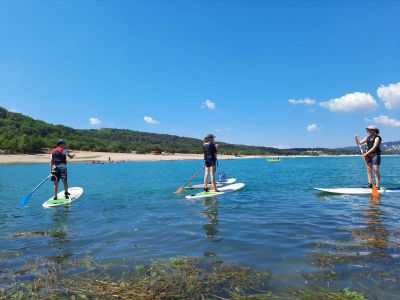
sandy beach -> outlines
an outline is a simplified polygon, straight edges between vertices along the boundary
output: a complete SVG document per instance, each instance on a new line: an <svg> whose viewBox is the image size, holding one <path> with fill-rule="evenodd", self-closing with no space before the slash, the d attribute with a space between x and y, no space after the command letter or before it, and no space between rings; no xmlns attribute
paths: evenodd
<svg viewBox="0 0 400 300"><path fill-rule="evenodd" d="M203 160L203 154L184 154L180 153L172 154L171 153L158 155L150 154L122 153L96 152L72 150L70 153L75 154L75 158L69 162L88 162L103 163L114 162L141 161L161 161L184 160ZM41 154L0 154L0 164L39 163L45 163L50 162L51 153L43 153ZM281 156L263 155L265 156L250 155L237 157L233 155L218 155L218 159L222 160L227 159L259 158L265 158L267 159L280 157L281 159L304 157L314 158L317 157L337 157L360 156L358 155L327 155L315 156L303 155ZM386 156L394 156L392 155L383 155Z"/></svg>
<svg viewBox="0 0 400 300"><path fill-rule="evenodd" d="M135 161L159 161L182 160L203 160L203 154L163 154L159 155L147 154L121 153L96 152L82 151L71 151L71 154L75 154L75 158L70 161L73 162L95 162L99 163L104 162L108 163L110 159L112 162ZM46 153L44 154L0 154L0 164L34 163L46 163L50 161L51 154ZM234 159L238 157L232 155L219 155L219 159Z"/></svg>

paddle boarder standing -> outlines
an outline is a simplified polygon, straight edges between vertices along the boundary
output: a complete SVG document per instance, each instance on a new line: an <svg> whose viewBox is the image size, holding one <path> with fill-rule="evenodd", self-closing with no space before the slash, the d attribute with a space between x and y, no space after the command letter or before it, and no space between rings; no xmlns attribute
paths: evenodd
<svg viewBox="0 0 400 300"><path fill-rule="evenodd" d="M205 166L204 185L204 191L208 191L209 190L207 185L208 183L208 177L210 174L211 178L211 187L212 187L214 191L219 192L216 187L215 174L217 166L217 144L215 144L215 136L211 134L208 134L204 139L203 149L204 155Z"/></svg>
<svg viewBox="0 0 400 300"><path fill-rule="evenodd" d="M66 148L65 150L65 140L61 138L58 140L56 148L52 149L52 153L50 165L51 181L54 181L54 200L58 199L57 198L58 190L58 185L60 178L63 182L65 194L65 199L69 199L68 187L67 174L67 166L66 168L67 161L67 157L72 158L76 155L72 154L72 156Z"/></svg>
<svg viewBox="0 0 400 300"><path fill-rule="evenodd" d="M366 152L362 154L367 165L368 185L364 188L372 188L373 186L372 171L372 167L374 170L376 182L376 187L379 191L380 187L380 177L379 168L381 161L381 151L380 146L382 139L379 133L379 129L372 125L366 128L369 135L360 141L357 135L355 138L359 145L366 144Z"/></svg>

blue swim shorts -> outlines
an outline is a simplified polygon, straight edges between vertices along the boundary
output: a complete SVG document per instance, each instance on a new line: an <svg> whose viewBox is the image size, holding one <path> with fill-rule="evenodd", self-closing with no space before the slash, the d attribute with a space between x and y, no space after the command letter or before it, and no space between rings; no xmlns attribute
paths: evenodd
<svg viewBox="0 0 400 300"><path fill-rule="evenodd" d="M366 158L366 160L367 164L378 165L380 165L381 161L381 157L380 154L377 154L372 157L370 157L370 156Z"/></svg>

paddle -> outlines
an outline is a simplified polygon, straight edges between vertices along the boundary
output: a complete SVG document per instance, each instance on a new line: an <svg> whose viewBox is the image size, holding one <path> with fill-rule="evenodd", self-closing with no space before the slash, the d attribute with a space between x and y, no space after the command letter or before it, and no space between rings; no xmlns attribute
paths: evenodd
<svg viewBox="0 0 400 300"><path fill-rule="evenodd" d="M203 170L205 166L203 165L201 169L196 172L197 173L193 175L185 184L175 191L176 194L182 193L183 190L186 185L191 181Z"/></svg>
<svg viewBox="0 0 400 300"><path fill-rule="evenodd" d="M377 198L379 197L379 193L376 187L373 182L372 180L372 194L373 198ZM360 149L362 156L364 153L360 144L359 145L359 141L358 136L355 136L355 138L356 142ZM363 156L363 159L365 163L367 169L368 171L368 166L366 161ZM372 169L371 171L371 178L372 176Z"/></svg>
<svg viewBox="0 0 400 300"><path fill-rule="evenodd" d="M22 199L21 199L19 203L21 205L19 206L24 206L28 201L31 195L48 179L53 175L50 174L37 186L27 195Z"/></svg>

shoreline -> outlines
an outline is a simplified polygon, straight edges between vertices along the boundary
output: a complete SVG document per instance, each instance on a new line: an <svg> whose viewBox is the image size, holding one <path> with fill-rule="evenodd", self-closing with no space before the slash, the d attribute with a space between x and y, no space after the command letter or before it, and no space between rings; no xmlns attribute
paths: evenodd
<svg viewBox="0 0 400 300"><path fill-rule="evenodd" d="M132 162L161 161L195 160L203 160L203 154L184 154L180 153L172 154L171 153L158 155L150 154L120 153L82 151L74 150L70 152L76 155L74 159L69 162L83 162L99 164L107 163ZM5 164L19 164L50 163L50 153L41 153L39 154L0 154L0 165ZM217 159L224 160L260 158L264 158L264 159L281 157L279 158L284 159L314 157L342 157L361 156L359 155L332 155L310 156L309 155L303 156L299 155L289 156L255 155L241 156L238 157L233 155L219 155ZM399 156L397 155L383 155L386 156Z"/></svg>
<svg viewBox="0 0 400 300"><path fill-rule="evenodd" d="M121 153L100 152L80 151L75 151L73 150L69 152L76 155L73 159L68 162L73 162L102 163L137 162L142 161L142 162L149 161L166 161L189 160L203 160L203 154L163 154L159 155L149 154ZM0 154L0 164L15 164L38 163L50 163L51 153L41 153L39 154ZM219 159L229 159L252 158L255 156L236 157L233 155L219 155Z"/></svg>

